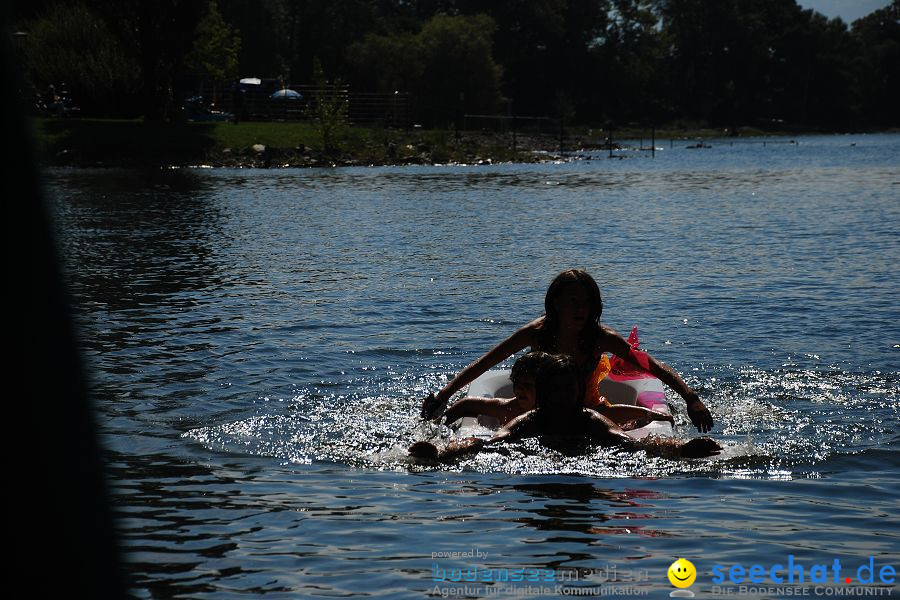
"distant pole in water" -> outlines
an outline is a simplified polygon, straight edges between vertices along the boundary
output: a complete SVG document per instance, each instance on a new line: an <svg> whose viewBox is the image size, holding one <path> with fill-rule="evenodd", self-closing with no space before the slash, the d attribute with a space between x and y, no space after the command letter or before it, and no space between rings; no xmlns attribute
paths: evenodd
<svg viewBox="0 0 900 600"><path fill-rule="evenodd" d="M564 134L564 127L562 115L560 115L559 124L559 151L561 157L564 153L564 140L563 142Z"/></svg>
<svg viewBox="0 0 900 600"><path fill-rule="evenodd" d="M459 102L457 106L457 110L455 122L455 138L458 143L460 139L460 119L462 118L463 110L463 105L465 98L464 92L459 92Z"/></svg>
<svg viewBox="0 0 900 600"><path fill-rule="evenodd" d="M608 125L608 134L607 138L609 151L609 158L613 158L613 129L611 121Z"/></svg>
<svg viewBox="0 0 900 600"><path fill-rule="evenodd" d="M652 126L651 127L651 155L654 159L655 157L655 125L654 125Z"/></svg>
<svg viewBox="0 0 900 600"><path fill-rule="evenodd" d="M511 117L512 123L511 122L512 128L512 146L513 160L517 159L516 158L517 152L517 144L516 121L516 117L514 112Z"/></svg>

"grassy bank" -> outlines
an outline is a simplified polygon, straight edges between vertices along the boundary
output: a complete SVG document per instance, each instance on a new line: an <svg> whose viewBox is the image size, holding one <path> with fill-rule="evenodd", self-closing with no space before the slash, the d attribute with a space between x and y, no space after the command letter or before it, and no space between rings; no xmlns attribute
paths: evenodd
<svg viewBox="0 0 900 600"><path fill-rule="evenodd" d="M45 164L72 166L164 166L205 165L226 167L340 166L359 165L506 162L510 161L527 162L557 158L560 147L559 133L516 134L487 132L464 132L457 135L454 131L413 129L407 130L370 127L345 127L336 133L333 148L324 148L322 131L314 123L300 122L185 123L180 125L148 124L138 121L74 119L34 119L33 125L40 158ZM563 138L563 150L606 147L606 130L571 128ZM723 136L722 130L662 128L656 131L656 140ZM622 128L612 131L615 139L649 139L650 130ZM759 130L744 130L740 135L763 135Z"/></svg>
<svg viewBox="0 0 900 600"><path fill-rule="evenodd" d="M79 166L156 166L185 165L240 166L311 166L433 163L530 160L529 149L521 145L514 153L507 136L487 134L457 135L443 130L403 130L361 127L346 127L337 134L332 148L324 148L322 133L315 124L299 122L186 123L181 125L151 124L134 121L57 119L34 119L33 126L40 158L45 164Z"/></svg>

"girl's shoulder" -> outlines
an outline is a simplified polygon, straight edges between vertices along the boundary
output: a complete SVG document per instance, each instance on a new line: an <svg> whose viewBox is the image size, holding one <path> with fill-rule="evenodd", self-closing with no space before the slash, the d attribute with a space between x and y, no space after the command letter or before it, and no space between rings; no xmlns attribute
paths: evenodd
<svg viewBox="0 0 900 600"><path fill-rule="evenodd" d="M546 315L541 315L524 326L522 328L523 330L528 329L535 330L539 330L545 325L546 321Z"/></svg>
<svg viewBox="0 0 900 600"><path fill-rule="evenodd" d="M617 346L621 343L622 339L621 335L616 331L610 327L601 324L599 328L599 333L597 339L597 350L600 352L610 352L613 346Z"/></svg>
<svg viewBox="0 0 900 600"><path fill-rule="evenodd" d="M601 323L600 326L601 335L604 336L620 337L617 331L610 327Z"/></svg>
<svg viewBox="0 0 900 600"><path fill-rule="evenodd" d="M518 330L517 334L525 337L529 341L529 345L533 345L538 341L541 334L545 327L546 317L542 315L523 326Z"/></svg>

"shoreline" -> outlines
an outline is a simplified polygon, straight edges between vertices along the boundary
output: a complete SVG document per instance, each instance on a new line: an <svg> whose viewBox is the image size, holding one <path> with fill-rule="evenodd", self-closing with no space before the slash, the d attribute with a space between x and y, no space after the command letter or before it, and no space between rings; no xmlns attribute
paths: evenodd
<svg viewBox="0 0 900 600"><path fill-rule="evenodd" d="M145 124L139 121L123 121L68 119L33 119L32 124L39 162L45 166L81 168L319 168L427 165L486 165L500 163L525 164L580 160L585 152L610 152L605 130L572 127L562 140L561 150L559 133L522 133L475 131L456 132L445 130L394 130L379 128L347 127L333 150L323 150L320 133L312 123L188 123L176 126ZM766 131L742 127L734 133L712 128L669 128L657 129L654 144L659 151L677 142L697 142L692 148L709 148L711 140L752 143L779 138L780 143L794 141L786 138L814 135L852 135L836 132ZM613 130L612 150L650 151L651 131L632 128ZM897 129L859 134L898 133Z"/></svg>

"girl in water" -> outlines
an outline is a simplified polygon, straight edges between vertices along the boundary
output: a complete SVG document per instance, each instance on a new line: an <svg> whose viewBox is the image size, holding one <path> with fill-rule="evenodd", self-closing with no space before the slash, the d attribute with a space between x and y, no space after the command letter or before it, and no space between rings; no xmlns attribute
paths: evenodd
<svg viewBox="0 0 900 600"><path fill-rule="evenodd" d="M481 425L495 429L507 424L514 418L535 408L535 380L537 368L547 355L542 352L529 352L516 360L511 369L510 378L513 384L513 397L508 399L498 398L468 397L456 401L443 413L448 424L466 416L477 417Z"/></svg>
<svg viewBox="0 0 900 600"><path fill-rule="evenodd" d="M650 436L637 440L631 438L611 420L594 410L583 407L584 386L579 367L570 356L542 354L535 384L535 408L516 418L503 427L488 441L473 437L454 441L440 449L432 442L418 442L409 447L409 454L418 458L446 460L503 442L545 435L575 437L586 439L608 446L617 445L631 451L644 450L649 454L672 458L698 458L718 455L723 449L717 442L707 437L695 438L686 442L672 437Z"/></svg>
<svg viewBox="0 0 900 600"><path fill-rule="evenodd" d="M559 274L550 285L545 297L545 314L524 326L476 361L465 368L436 394L432 394L423 400L422 415L429 418L440 416L449 399L458 391L488 370L510 356L528 347L532 350L571 356L586 387L584 405L595 406L600 404L597 386L605 371L605 365L601 358L604 352L610 353L638 366L658 378L678 393L686 401L689 418L701 433L710 431L714 423L708 410L694 390L689 387L673 369L642 351L634 349L615 331L599 323L602 312L602 298L597 284L587 272L577 269L570 269Z"/></svg>

